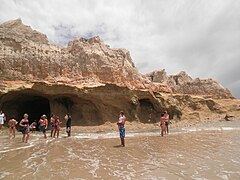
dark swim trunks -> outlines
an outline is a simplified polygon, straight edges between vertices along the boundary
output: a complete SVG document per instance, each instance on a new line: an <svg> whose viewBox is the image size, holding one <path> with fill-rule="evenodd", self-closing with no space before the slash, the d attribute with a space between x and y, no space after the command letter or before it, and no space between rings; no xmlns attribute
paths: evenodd
<svg viewBox="0 0 240 180"><path fill-rule="evenodd" d="M121 138L125 138L125 128L122 124L119 129L120 137Z"/></svg>
<svg viewBox="0 0 240 180"><path fill-rule="evenodd" d="M169 124L169 122L167 121L165 121L165 126L168 126Z"/></svg>
<svg viewBox="0 0 240 180"><path fill-rule="evenodd" d="M55 129L55 125L53 124L51 124L50 127L51 129Z"/></svg>
<svg viewBox="0 0 240 180"><path fill-rule="evenodd" d="M40 131L44 133L46 132L46 130L45 126L40 125L39 128Z"/></svg>

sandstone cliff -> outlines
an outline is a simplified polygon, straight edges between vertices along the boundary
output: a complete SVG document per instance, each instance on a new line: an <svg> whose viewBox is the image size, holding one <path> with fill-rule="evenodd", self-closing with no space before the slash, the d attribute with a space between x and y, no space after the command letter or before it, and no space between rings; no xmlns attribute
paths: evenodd
<svg viewBox="0 0 240 180"><path fill-rule="evenodd" d="M239 117L239 112L236 108L239 104L238 100L230 101L235 105L226 107L221 103L208 97L221 98L232 98L231 93L225 89L216 82L212 80L205 80L193 79L183 72L174 76L167 76L166 71L159 71L148 74L146 77L142 76L135 67L128 50L124 49L113 49L104 43L99 37L95 37L88 39L81 38L71 41L66 48L55 45L49 42L46 36L36 31L25 25L19 19L0 24L0 108L5 112L8 117L15 115L19 120L25 112L29 113L31 121L37 119L43 114L49 115L53 113L63 117L65 113L70 112L73 117L73 125L96 125L103 124L108 121L115 122L117 118L117 113L121 110L125 111L129 121L135 121L147 123L154 123L158 121L161 112L168 109L172 118L177 121L185 119L203 120L215 117L221 118L228 113L235 113L235 117ZM197 96L192 95L201 95L201 97Z"/></svg>
<svg viewBox="0 0 240 180"><path fill-rule="evenodd" d="M146 77L153 82L156 82L163 83L169 86L173 92L173 93L188 94L197 95L208 98L221 99L232 99L234 98L229 90L224 88L224 87L217 82L211 79L206 79L202 80L198 78L194 79L191 78L187 73L183 71L176 75L172 75L168 76L164 69L162 70L156 71L146 74Z"/></svg>
<svg viewBox="0 0 240 180"><path fill-rule="evenodd" d="M129 51L125 49L112 49L107 45L105 45L99 37L95 37L88 39L81 38L70 42L69 43L67 48L57 46L49 43L46 36L36 31L33 31L30 27L23 24L20 19L19 19L0 24L0 72L2 80L26 80L31 81L35 80L40 81L61 82L78 83L113 83L122 86L126 86L132 89L145 89L145 84L150 84L139 74L132 61Z"/></svg>

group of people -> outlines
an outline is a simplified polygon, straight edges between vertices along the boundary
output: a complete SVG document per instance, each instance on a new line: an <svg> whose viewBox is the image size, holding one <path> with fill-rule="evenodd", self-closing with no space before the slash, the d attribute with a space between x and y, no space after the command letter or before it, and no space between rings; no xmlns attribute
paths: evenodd
<svg viewBox="0 0 240 180"><path fill-rule="evenodd" d="M22 142L26 142L27 143L29 138L29 134L30 132L34 132L37 128L38 123L39 125L39 129L43 134L45 139L47 136L46 132L48 128L48 120L46 115L42 115L37 124L37 120L33 121L30 125L29 122L28 117L29 117L27 113L25 113L19 123L19 131L21 131L23 135L22 140ZM50 120L51 137L59 137L60 126L61 122L60 121L59 116L53 115L51 115ZM15 138L16 131L16 127L18 123L15 117L11 117L9 121L8 120L9 131L9 135L10 139ZM69 138L71 135L71 123L72 119L69 113L67 113L64 118L65 118L66 122L66 131ZM6 120L6 117L2 111L0 111L0 128L1 130L2 126Z"/></svg>
<svg viewBox="0 0 240 180"><path fill-rule="evenodd" d="M123 111L120 111L119 116L118 122L117 123L119 131L120 138L121 142L121 146L125 147L125 127L126 117ZM168 127L170 123L171 123L169 119L169 115L167 111L163 111L165 112L161 114L160 122L161 132L161 136L165 135L163 134L168 134L169 132L169 127Z"/></svg>
<svg viewBox="0 0 240 180"><path fill-rule="evenodd" d="M25 113L22 120L20 121L19 126L21 127L21 131L23 135L22 140L23 142L27 142L29 137L29 132L32 131L36 130L37 126L37 122L35 120L30 126L29 123L28 118L28 114ZM125 147L125 127L126 117L123 111L120 111L119 116L119 118L117 123L119 131L121 143L121 146ZM50 126L51 132L50 136L55 138L57 135L57 139L59 136L60 126L61 122L59 118L59 116L53 115L51 115L50 120ZM168 134L169 131L168 126L170 123L169 119L169 115L167 111L163 111L165 112L161 114L160 122L161 132L161 136L165 135L163 134ZM43 132L44 138L47 138L46 131L48 127L48 120L46 115L42 115L39 121L38 120L39 126L39 130ZM8 122L10 134L10 138L14 138L15 136L16 126L18 123L13 116ZM66 131L69 138L71 135L71 123L72 119L69 113L67 113L64 118L65 118L66 122ZM0 111L0 130L6 119L6 117L2 111Z"/></svg>

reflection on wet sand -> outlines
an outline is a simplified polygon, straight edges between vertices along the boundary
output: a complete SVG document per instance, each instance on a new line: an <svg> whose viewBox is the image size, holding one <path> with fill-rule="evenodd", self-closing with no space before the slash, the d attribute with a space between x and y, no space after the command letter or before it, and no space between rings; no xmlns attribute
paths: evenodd
<svg viewBox="0 0 240 180"><path fill-rule="evenodd" d="M1 139L0 160L1 164L0 169L0 179L80 179L90 179L94 178L99 179L205 179L240 179L240 153L239 149L240 145L239 137L240 139L239 122L238 127L235 123L232 127L222 127L214 128L206 127L194 128L186 130L174 130L168 136L160 137L159 131L152 131L141 133L137 132L131 132L127 134L126 143L126 147L119 147L120 142L116 132L100 133L76 133L70 138L48 139L47 141L43 139L41 133L37 133L31 136L30 142L26 144L20 143L21 139L21 135L17 133L17 137L9 143L7 135L3 133Z"/></svg>

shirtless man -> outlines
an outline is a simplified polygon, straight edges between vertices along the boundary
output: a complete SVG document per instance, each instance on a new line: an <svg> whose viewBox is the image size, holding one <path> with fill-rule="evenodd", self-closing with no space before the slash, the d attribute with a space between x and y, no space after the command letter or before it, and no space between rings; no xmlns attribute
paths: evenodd
<svg viewBox="0 0 240 180"><path fill-rule="evenodd" d="M16 126L18 122L15 120L15 117L12 117L9 121L8 123L9 127L9 137L10 139L15 138Z"/></svg>
<svg viewBox="0 0 240 180"><path fill-rule="evenodd" d="M121 142L121 146L125 147L125 138L124 140L125 136L125 125L124 127L126 120L126 118L123 111L122 110L119 114L119 120L117 124L119 129L120 136Z"/></svg>
<svg viewBox="0 0 240 180"><path fill-rule="evenodd" d="M50 125L51 133L51 137L53 137L53 134L55 130L55 120L56 116L52 114L50 118Z"/></svg>
<svg viewBox="0 0 240 180"><path fill-rule="evenodd" d="M46 115L43 115L39 121L39 127L40 131L42 131L44 135L44 138L47 138L46 131L48 126L48 122L47 117Z"/></svg>
<svg viewBox="0 0 240 180"><path fill-rule="evenodd" d="M68 135L69 138L71 135L71 125L72 119L69 113L67 113L64 118L65 118L66 122L66 131Z"/></svg>

